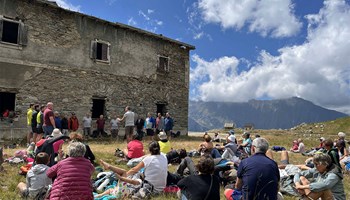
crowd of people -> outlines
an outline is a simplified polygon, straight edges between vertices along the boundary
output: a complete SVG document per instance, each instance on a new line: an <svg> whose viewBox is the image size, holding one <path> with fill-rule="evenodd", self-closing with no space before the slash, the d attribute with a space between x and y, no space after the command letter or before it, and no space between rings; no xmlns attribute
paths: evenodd
<svg viewBox="0 0 350 200"><path fill-rule="evenodd" d="M83 134L78 133L79 121L72 115L68 120L67 134L62 127L62 121L56 123L55 118L60 114L53 111L53 103L48 103L46 107L42 108L32 104L31 120L39 118L39 124L42 124L43 133L39 132L32 124L34 147L30 145L27 152L33 151L34 163L27 173L26 183L22 182L18 184L18 189L23 197L32 198L45 197L51 199L94 199L99 200L108 197L107 199L143 199L166 193L177 193L178 198L183 199L201 200L220 199L221 193L229 200L241 199L246 200L255 199L259 200L268 199L272 200L283 199L283 195L295 196L301 199L346 199L343 182L343 172L350 167L350 161L349 152L346 146L345 133L340 132L336 140L320 137L320 145L307 150L301 138L293 142L293 147L288 151L284 148L271 147L266 139L256 134L253 138L248 131L238 135L232 130L220 136L217 132L212 138L207 132L203 137L203 142L198 144L198 149L176 149L172 148L171 132L173 128L173 121L168 112L164 118L160 114L155 119L150 112L144 120L135 116L130 107L125 107L125 113L121 119L113 115L111 122L111 134L118 135L118 127L120 123L125 123L126 148L122 150L117 149L116 154L131 169L127 170L118 166L114 166L104 160L100 159L96 163L96 158L89 146L84 141L84 137L91 135L91 119L89 112L83 119ZM91 178L98 164L110 174L114 181L109 181L110 187L102 186L97 179L92 185ZM289 153L298 153L306 157L305 163L291 164L289 160ZM98 129L103 129L104 121L104 116L100 116L96 123ZM276 162L274 158L275 151L280 151L281 160ZM68 141L68 151L64 152L61 145ZM169 170L168 165L177 165L175 172ZM149 142L146 152L143 144Z"/></svg>

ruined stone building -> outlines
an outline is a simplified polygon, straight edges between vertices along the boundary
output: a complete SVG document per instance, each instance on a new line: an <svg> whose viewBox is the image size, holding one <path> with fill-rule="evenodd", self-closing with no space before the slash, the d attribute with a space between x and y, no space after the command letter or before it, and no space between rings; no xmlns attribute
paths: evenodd
<svg viewBox="0 0 350 200"><path fill-rule="evenodd" d="M24 132L26 125L26 112L30 103L45 104L51 100L54 104L54 110L66 113L75 112L80 120L90 110L94 118L102 114L109 117L115 113L121 118L124 111L125 106L130 105L136 113L145 117L147 112L156 113L170 112L175 121L175 130L179 130L183 133L187 133L188 119L189 73L189 52L196 47L169 38L120 23L110 22L80 13L67 10L59 7L54 3L43 0L0 0L0 113L7 109L14 110L17 115L14 121L12 130L15 135ZM4 121L0 122L0 135L9 131L9 125Z"/></svg>

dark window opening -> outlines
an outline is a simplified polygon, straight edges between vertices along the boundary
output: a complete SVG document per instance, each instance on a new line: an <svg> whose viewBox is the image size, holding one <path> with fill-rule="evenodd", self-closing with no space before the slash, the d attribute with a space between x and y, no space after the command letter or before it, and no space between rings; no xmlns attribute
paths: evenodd
<svg viewBox="0 0 350 200"><path fill-rule="evenodd" d="M2 39L0 39L4 42L12 43L14 44L18 44L19 25L19 23L8 21L4 20L3 22Z"/></svg>
<svg viewBox="0 0 350 200"><path fill-rule="evenodd" d="M161 71L169 71L169 59L168 57L160 56L159 57L159 61L158 70Z"/></svg>
<svg viewBox="0 0 350 200"><path fill-rule="evenodd" d="M16 94L14 93L0 92L0 107L1 117L6 110L10 111L14 111L15 109L15 98Z"/></svg>
<svg viewBox="0 0 350 200"><path fill-rule="evenodd" d="M105 99L93 99L92 116L92 118L99 118L100 115L105 115Z"/></svg>
<svg viewBox="0 0 350 200"><path fill-rule="evenodd" d="M158 116L158 113L161 113L162 116L164 116L166 112L166 104L162 103L158 103L157 105L156 103L157 109L157 111L156 112Z"/></svg>
<svg viewBox="0 0 350 200"><path fill-rule="evenodd" d="M101 43L97 42L96 53L96 58L97 60L108 61L108 44L105 43Z"/></svg>

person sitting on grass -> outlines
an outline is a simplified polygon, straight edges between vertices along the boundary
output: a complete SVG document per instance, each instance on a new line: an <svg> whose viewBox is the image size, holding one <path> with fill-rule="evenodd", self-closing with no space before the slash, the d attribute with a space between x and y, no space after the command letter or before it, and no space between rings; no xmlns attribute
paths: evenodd
<svg viewBox="0 0 350 200"><path fill-rule="evenodd" d="M343 181L343 175L341 169L336 165L332 161L330 156L326 154L322 153L318 153L314 155L313 160L315 167L308 170L302 171L294 176L294 181L295 187L301 195L309 199L328 199L345 200L346 198L344 190Z"/></svg>
<svg viewBox="0 0 350 200"><path fill-rule="evenodd" d="M216 146L216 148L224 151L221 158L230 160L237 155L237 148L236 139L234 135L231 135L227 137L227 144L223 146Z"/></svg>
<svg viewBox="0 0 350 200"><path fill-rule="evenodd" d="M206 153L210 153L213 158L220 158L221 156L221 155L217 149L213 147L215 146L214 145L210 136L206 133L203 138L204 138L204 142L202 142L199 146L198 152L202 154L202 155Z"/></svg>
<svg viewBox="0 0 350 200"><path fill-rule="evenodd" d="M90 160L91 163L94 164L95 156L90 148L88 144L82 142L84 141L83 136L82 134L75 132L73 132L69 134L69 135L71 141L75 141L83 143L85 145L86 151L84 155L85 158L89 160Z"/></svg>
<svg viewBox="0 0 350 200"><path fill-rule="evenodd" d="M125 157L125 161L128 161L135 158L139 158L145 155L144 154L143 144L140 140L137 133L135 133L126 139L128 140L127 148L123 150L124 155Z"/></svg>
<svg viewBox="0 0 350 200"><path fill-rule="evenodd" d="M196 166L197 170L199 171L199 175L191 175L180 180L177 184L181 191L180 199L184 199L199 200L205 199L220 200L220 182L217 176L213 175L214 171L214 160L209 156L202 156L198 162Z"/></svg>
<svg viewBox="0 0 350 200"><path fill-rule="evenodd" d="M52 184L52 179L47 176L46 172L49 168L50 167L46 165L49 163L49 156L46 152L41 152L36 155L35 159L36 165L33 166L28 172L26 178L26 183L20 182L17 187L24 198L36 199L45 188L47 186L51 184Z"/></svg>
<svg viewBox="0 0 350 200"><path fill-rule="evenodd" d="M298 144L298 148L295 150L291 150L292 152L297 153L304 153L305 151L305 146L302 139L300 138L297 140Z"/></svg>
<svg viewBox="0 0 350 200"><path fill-rule="evenodd" d="M139 173L141 169L144 169L144 181L141 188L134 194L133 198L144 198L150 195L155 195L161 193L166 186L167 176L167 169L168 165L166 156L160 153L160 147L157 141L152 141L148 146L149 151L151 155L147 155L140 163L125 173L121 170L102 161L101 163L106 170L111 170L116 173L121 177L125 177L125 176L129 177ZM120 179L125 182L128 181L131 183L131 181L124 178ZM133 184L134 182L136 186L136 182L132 181Z"/></svg>
<svg viewBox="0 0 350 200"><path fill-rule="evenodd" d="M95 200L97 198L103 197L105 195L111 195L116 199L120 199L127 198L141 187L142 182L141 178L141 174L140 172L132 175L127 176L127 171L124 169L115 166L111 166L111 165L102 160L100 160L100 164L102 165L105 170L110 170L114 172L115 174L116 179L118 179L118 184L113 188L108 189L102 193L94 196Z"/></svg>
<svg viewBox="0 0 350 200"><path fill-rule="evenodd" d="M334 144L332 139L326 139L324 142L324 150L321 152L328 154L330 157L332 161L332 163L336 164L337 166L341 168L341 165L340 164L338 150L332 146L334 145Z"/></svg>
<svg viewBox="0 0 350 200"><path fill-rule="evenodd" d="M161 132L160 131L159 136L160 141L158 141L160 147L161 153L167 154L167 153L171 151L171 146L170 142L167 138L167 136L165 132Z"/></svg>
<svg viewBox="0 0 350 200"><path fill-rule="evenodd" d="M243 150L243 154L248 155L246 156L250 156L251 154L252 139L250 137L250 133L248 132L244 132L242 136L243 137L243 141L242 144L239 145L239 149Z"/></svg>

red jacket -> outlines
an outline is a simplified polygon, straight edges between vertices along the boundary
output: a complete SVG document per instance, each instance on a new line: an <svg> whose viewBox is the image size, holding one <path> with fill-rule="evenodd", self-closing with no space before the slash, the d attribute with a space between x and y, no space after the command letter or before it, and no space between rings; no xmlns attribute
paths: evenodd
<svg viewBox="0 0 350 200"><path fill-rule="evenodd" d="M71 117L70 119L69 117L68 125L68 129L73 131L77 131L79 127L79 125L78 118L74 117L76 118Z"/></svg>
<svg viewBox="0 0 350 200"><path fill-rule="evenodd" d="M55 165L48 169L46 173L49 178L56 178L52 186L52 189L50 193L50 200L93 200L93 189L91 181L91 176L94 170L93 166L89 160L83 157L70 157L66 159L59 162Z"/></svg>

